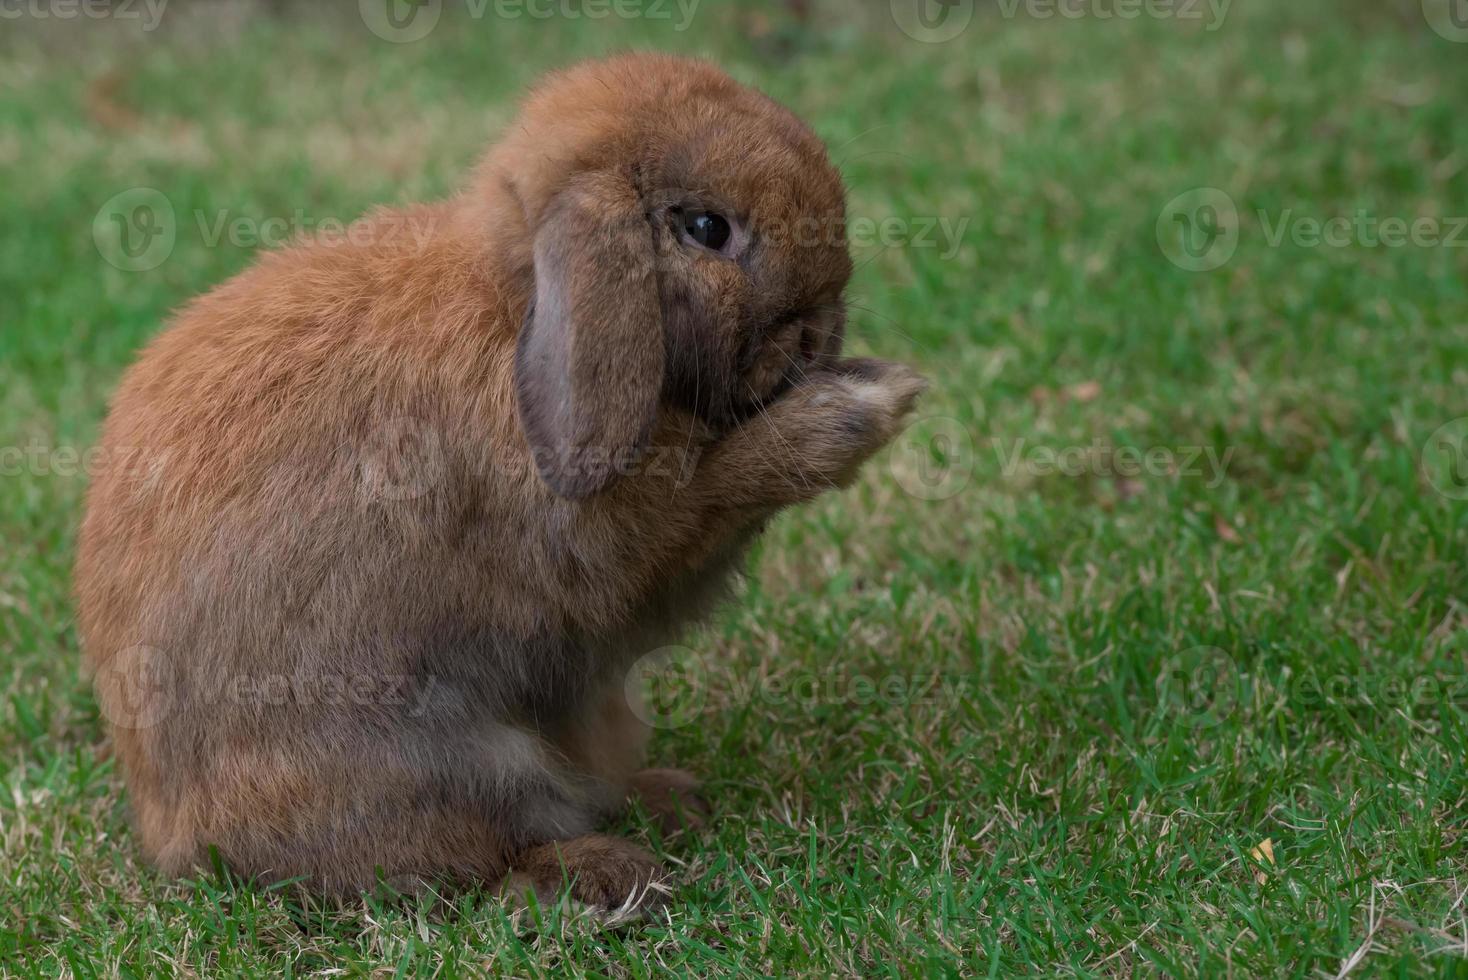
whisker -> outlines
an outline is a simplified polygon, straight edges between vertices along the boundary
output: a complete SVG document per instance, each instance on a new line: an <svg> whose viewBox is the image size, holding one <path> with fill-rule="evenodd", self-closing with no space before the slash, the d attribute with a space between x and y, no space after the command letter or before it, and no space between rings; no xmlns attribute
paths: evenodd
<svg viewBox="0 0 1468 980"><path fill-rule="evenodd" d="M696 409L701 391L701 366L702 360L697 347L698 340L696 330L693 339L695 366L695 389L693 403L695 409L693 413L695 426L697 423L697 416ZM689 425L680 465L686 467L694 434L694 425ZM675 499L680 488L675 484L673 495Z"/></svg>
<svg viewBox="0 0 1468 980"><path fill-rule="evenodd" d="M801 457L779 431L773 419L769 414L764 405L755 401L757 411L769 428L771 433L787 449L787 457L792 464L800 461ZM798 489L781 467L775 470L791 489ZM797 468L804 490L810 490L811 486L809 482ZM756 394L746 381L745 385L752 395Z"/></svg>
<svg viewBox="0 0 1468 980"><path fill-rule="evenodd" d="M889 322L873 324L907 341L919 349L929 354L935 354L935 349L919 341L915 338L891 325L898 323L896 319L870 307L854 302L847 302L842 306L834 306L817 308L827 312L838 312L854 310L862 312L879 319Z"/></svg>
<svg viewBox="0 0 1468 980"><path fill-rule="evenodd" d="M806 374L804 365L798 361L788 352L776 344L775 348L790 364L798 373L800 381L804 381L809 380L809 376Z"/></svg>

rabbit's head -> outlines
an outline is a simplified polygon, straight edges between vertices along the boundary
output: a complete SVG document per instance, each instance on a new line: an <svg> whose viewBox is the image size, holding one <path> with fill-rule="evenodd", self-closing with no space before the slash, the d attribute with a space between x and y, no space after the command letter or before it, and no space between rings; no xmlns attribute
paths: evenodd
<svg viewBox="0 0 1468 980"><path fill-rule="evenodd" d="M702 61L654 55L632 55L577 66L557 75L530 96L519 118L489 157L484 170L492 193L509 193L523 222L535 287L518 340L515 373L520 418L542 479L563 497L581 498L600 491L645 446L661 405L688 411L718 429L738 422L776 396L815 363L839 353L844 327L842 295L852 270L846 239L843 185L820 140L788 110Z"/></svg>

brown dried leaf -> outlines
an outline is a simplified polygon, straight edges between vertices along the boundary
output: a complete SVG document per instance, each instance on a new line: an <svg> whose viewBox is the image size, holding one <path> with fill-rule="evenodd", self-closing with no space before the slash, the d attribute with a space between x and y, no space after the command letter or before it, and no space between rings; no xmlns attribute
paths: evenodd
<svg viewBox="0 0 1468 980"><path fill-rule="evenodd" d="M1102 392L1102 387L1099 381L1091 380L1072 385L1063 392L1063 398L1075 401L1079 403L1089 403L1099 397Z"/></svg>
<svg viewBox="0 0 1468 980"><path fill-rule="evenodd" d="M1250 854L1253 859L1262 864L1275 865L1274 849L1271 838L1267 838L1250 850ZM1264 871L1255 871L1255 878L1260 885L1267 884L1268 876Z"/></svg>

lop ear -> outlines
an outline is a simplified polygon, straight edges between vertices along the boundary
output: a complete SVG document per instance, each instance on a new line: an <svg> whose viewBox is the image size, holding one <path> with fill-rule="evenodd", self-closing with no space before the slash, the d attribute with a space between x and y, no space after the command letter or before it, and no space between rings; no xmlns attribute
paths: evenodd
<svg viewBox="0 0 1468 980"><path fill-rule="evenodd" d="M519 415L541 478L557 495L578 500L603 490L646 446L655 420L664 371L664 339L651 230L636 191L627 180L604 172L581 175L552 199L540 217L534 241L535 296L519 335L515 364L515 382Z"/></svg>

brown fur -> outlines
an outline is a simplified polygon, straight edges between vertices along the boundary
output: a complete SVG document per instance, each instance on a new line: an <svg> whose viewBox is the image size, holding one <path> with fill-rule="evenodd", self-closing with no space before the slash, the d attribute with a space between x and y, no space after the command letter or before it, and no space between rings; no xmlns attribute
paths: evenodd
<svg viewBox="0 0 1468 980"><path fill-rule="evenodd" d="M704 63L641 54L573 67L543 85L461 195L442 203L368 215L345 240L307 242L260 258L255 266L184 308L123 379L101 439L112 460L91 487L75 577L81 627L148 855L173 874L198 866L212 844L236 871L268 878L303 876L323 892L350 893L385 877L496 882L512 868L547 887L573 862L597 902L625 895L654 877L649 856L589 832L638 788L656 816L696 787L687 776L635 775L644 734L623 700L623 673L632 659L667 642L716 600L749 541L774 511L850 481L860 463L893 435L923 383L906 368L840 360L840 295L851 270L844 240L793 241L777 231L802 218L840 222L843 190L818 140L787 111ZM666 209L686 199L729 211L758 243L736 261L680 243Z"/></svg>

